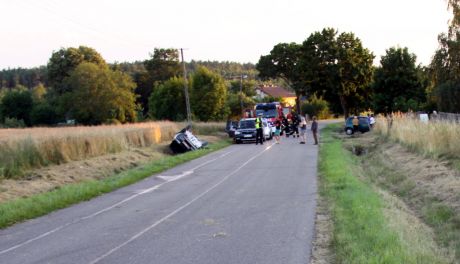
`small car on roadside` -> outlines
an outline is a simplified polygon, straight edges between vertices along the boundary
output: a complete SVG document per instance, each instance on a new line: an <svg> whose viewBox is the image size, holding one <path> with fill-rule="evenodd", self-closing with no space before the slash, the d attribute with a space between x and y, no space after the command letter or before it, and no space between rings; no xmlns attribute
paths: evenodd
<svg viewBox="0 0 460 264"><path fill-rule="evenodd" d="M358 116L359 123L357 131L354 130L353 124L353 120L354 116L350 116L352 117L348 117L345 123L345 125L344 130L347 135L351 135L355 133L355 132L359 132L363 133L368 132L370 131L370 127L369 120L367 116Z"/></svg>
<svg viewBox="0 0 460 264"><path fill-rule="evenodd" d="M234 142L238 144L239 143L245 142L254 141L256 140L256 136L255 119L257 118L244 118L239 121L238 126L235 131L234 134ZM272 130L267 121L265 118L262 118L262 124L263 130L264 140L267 140L272 138Z"/></svg>

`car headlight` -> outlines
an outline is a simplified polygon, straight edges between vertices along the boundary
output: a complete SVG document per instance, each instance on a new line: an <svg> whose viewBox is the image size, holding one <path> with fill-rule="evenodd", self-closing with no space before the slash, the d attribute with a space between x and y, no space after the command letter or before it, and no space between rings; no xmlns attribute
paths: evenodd
<svg viewBox="0 0 460 264"><path fill-rule="evenodd" d="M242 133L239 131L235 131L235 135L238 135Z"/></svg>

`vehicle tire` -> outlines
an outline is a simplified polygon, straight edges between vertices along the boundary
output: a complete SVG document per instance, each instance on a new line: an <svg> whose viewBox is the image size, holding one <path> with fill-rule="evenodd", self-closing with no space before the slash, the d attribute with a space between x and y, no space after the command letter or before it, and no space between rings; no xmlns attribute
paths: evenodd
<svg viewBox="0 0 460 264"><path fill-rule="evenodd" d="M234 143L237 144L241 144L241 141L239 140L235 140Z"/></svg>
<svg viewBox="0 0 460 264"><path fill-rule="evenodd" d="M346 128L346 130L345 131L347 135L352 135L353 133L353 129L351 128Z"/></svg>

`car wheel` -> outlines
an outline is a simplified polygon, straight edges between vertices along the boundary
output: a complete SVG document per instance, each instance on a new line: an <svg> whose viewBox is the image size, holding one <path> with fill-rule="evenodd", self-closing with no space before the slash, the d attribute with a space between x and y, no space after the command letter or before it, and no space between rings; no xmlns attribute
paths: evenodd
<svg viewBox="0 0 460 264"><path fill-rule="evenodd" d="M346 128L346 130L345 131L347 135L352 135L353 133L353 129L351 128Z"/></svg>

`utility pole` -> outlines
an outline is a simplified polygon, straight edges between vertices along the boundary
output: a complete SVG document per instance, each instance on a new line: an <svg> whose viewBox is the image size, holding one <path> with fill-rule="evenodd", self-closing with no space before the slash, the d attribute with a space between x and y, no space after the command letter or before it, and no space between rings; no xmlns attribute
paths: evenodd
<svg viewBox="0 0 460 264"><path fill-rule="evenodd" d="M244 117L243 101L243 91L242 93L243 87L243 79L245 79L249 77L246 75L240 74L240 97L239 95L240 99L240 104L242 117L243 115ZM234 78L238 76L236 76L231 77Z"/></svg>
<svg viewBox="0 0 460 264"><path fill-rule="evenodd" d="M240 104L242 117L244 115L243 102L242 84L243 82L243 74L241 74L240 77Z"/></svg>
<svg viewBox="0 0 460 264"><path fill-rule="evenodd" d="M188 89L188 85L186 69L185 63L184 61L183 50L182 48L180 49L181 53L181 57L183 66L184 90L185 98L186 102L187 118L188 125L192 126L191 113L190 106Z"/></svg>

